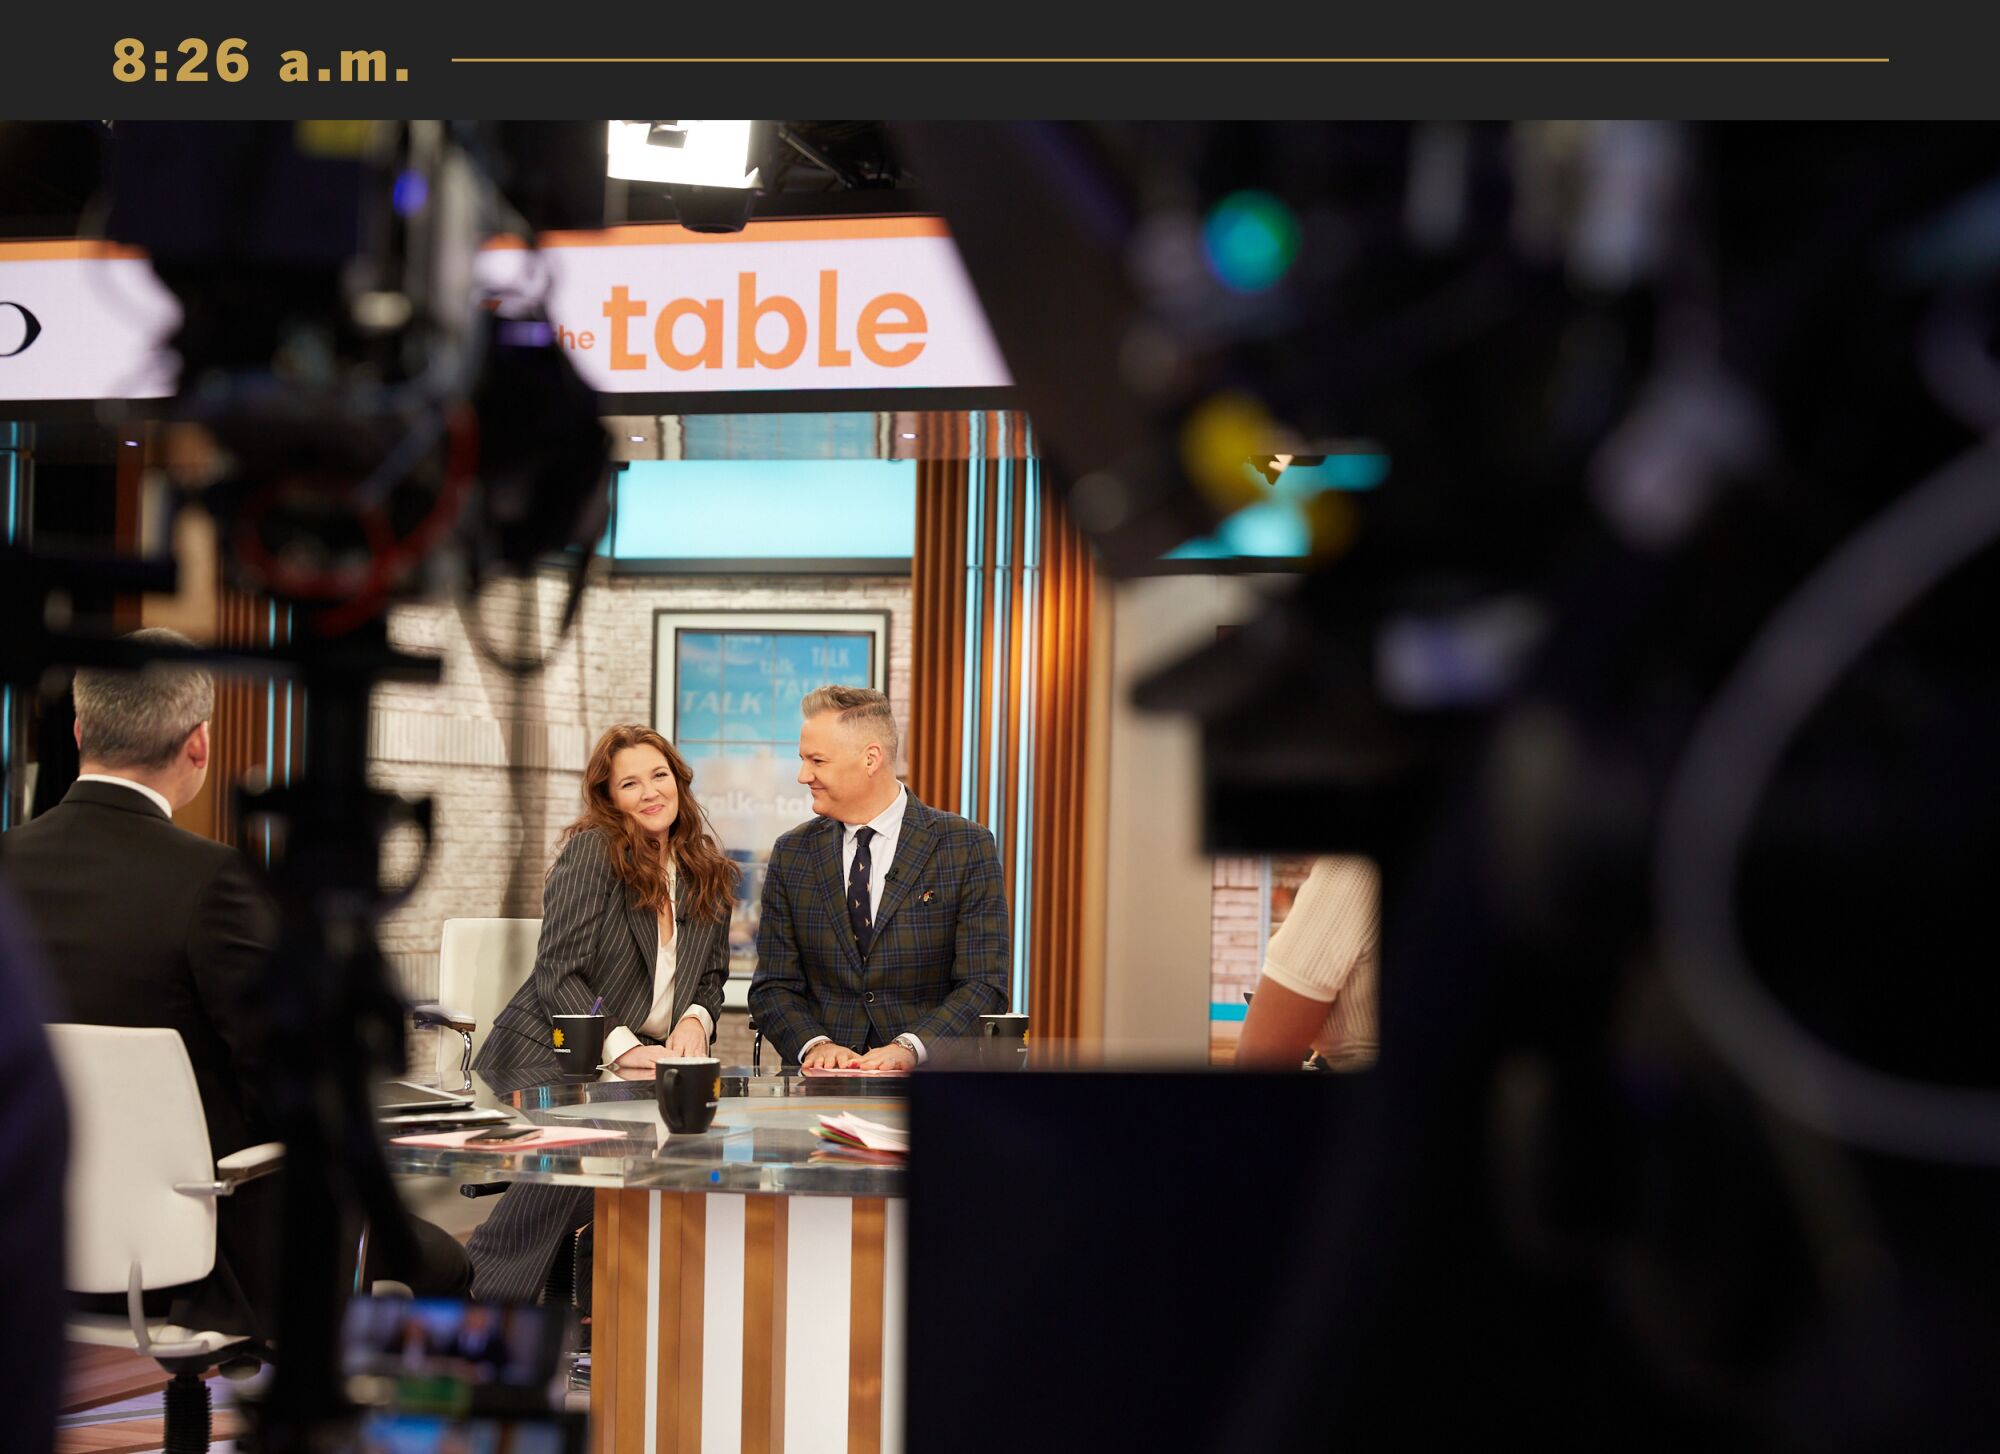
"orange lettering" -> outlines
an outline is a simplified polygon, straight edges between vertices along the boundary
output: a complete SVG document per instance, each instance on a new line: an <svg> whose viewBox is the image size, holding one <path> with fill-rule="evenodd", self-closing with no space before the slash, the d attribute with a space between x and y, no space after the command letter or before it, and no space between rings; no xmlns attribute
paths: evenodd
<svg viewBox="0 0 2000 1454"><path fill-rule="evenodd" d="M819 311L820 333L817 355L818 365L822 367L846 367L851 365L852 358L851 351L838 347L837 330L838 326L837 301L838 276L835 270L822 270L819 275Z"/></svg>
<svg viewBox="0 0 2000 1454"><path fill-rule="evenodd" d="M798 359L805 345L806 323L803 311L793 299L779 294L761 302L756 298L757 280L754 273L739 273L737 368L750 368L760 365L780 369L790 366ZM767 313L775 313L786 322L786 342L776 351L765 353L758 341L758 322Z"/></svg>
<svg viewBox="0 0 2000 1454"><path fill-rule="evenodd" d="M674 300L662 310L655 323L655 343L660 358L669 368L686 372L698 367L719 368L723 366L722 350L723 302L720 298L701 301L683 298ZM688 316L700 319L703 330L703 342L698 352L686 353L680 350L674 341L674 327L679 319Z"/></svg>
<svg viewBox="0 0 2000 1454"><path fill-rule="evenodd" d="M612 322L609 335L610 367L614 370L636 370L645 368L646 360L643 354L631 351L627 346L627 322L634 317L643 317L647 306L643 300L631 300L627 287L620 285L613 288L602 309L604 316Z"/></svg>
<svg viewBox="0 0 2000 1454"><path fill-rule="evenodd" d="M882 336L922 333L927 330L927 320L921 307L909 294L885 293L871 300L863 309L857 324L857 342L864 356L871 362L883 367L900 367L910 363L920 356L926 345L922 340L917 340L892 348L882 346L878 340ZM902 316L894 318L885 317L893 311Z"/></svg>

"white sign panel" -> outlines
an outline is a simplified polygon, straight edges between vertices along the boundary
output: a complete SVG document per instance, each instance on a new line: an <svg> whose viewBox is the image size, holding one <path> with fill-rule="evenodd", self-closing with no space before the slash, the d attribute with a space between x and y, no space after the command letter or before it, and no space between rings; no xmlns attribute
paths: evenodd
<svg viewBox="0 0 2000 1454"><path fill-rule="evenodd" d="M159 397L171 393L176 364L159 346L179 323L179 307L142 256L127 250L81 242L0 244L0 400L127 399Z"/></svg>
<svg viewBox="0 0 2000 1454"><path fill-rule="evenodd" d="M601 394L1001 388L1012 382L944 223L929 217L754 222L737 234L702 235L667 225L549 236L537 254L503 244L481 252L474 272L482 290L507 302L539 297L581 376ZM143 398L171 393L173 361L159 347L179 318L175 303L132 252L72 242L0 244L0 400Z"/></svg>

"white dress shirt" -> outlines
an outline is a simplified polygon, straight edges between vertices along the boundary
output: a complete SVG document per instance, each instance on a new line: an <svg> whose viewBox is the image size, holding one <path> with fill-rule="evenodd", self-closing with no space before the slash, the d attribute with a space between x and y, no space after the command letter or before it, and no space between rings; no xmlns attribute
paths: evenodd
<svg viewBox="0 0 2000 1454"><path fill-rule="evenodd" d="M143 795L159 808L160 812L171 821L173 814L171 804L164 796L149 786L127 778L104 774L79 774L76 781L112 784L130 789Z"/></svg>
<svg viewBox="0 0 2000 1454"><path fill-rule="evenodd" d="M843 825L841 885L847 885L858 848L858 835L861 827L872 828L875 834L868 847L871 856L869 880L869 918L871 925L878 913L888 872L892 867L907 802L907 789L899 785L897 796L889 806L865 825Z"/></svg>
<svg viewBox="0 0 2000 1454"><path fill-rule="evenodd" d="M661 934L655 966L653 981L654 994L650 1012L637 1028L639 1032L659 1040L667 1038L677 1022L673 1014L678 935ZM632 1029L620 1024L607 1032L603 1052L605 1064L609 1064L642 1042ZM680 1018L694 1018L708 1037L713 1036L713 1022L705 1008L692 1003ZM677 873L671 861L668 866L669 903L673 901L677 886Z"/></svg>
<svg viewBox="0 0 2000 1454"><path fill-rule="evenodd" d="M874 829L874 837L870 840L869 905L869 919L871 926L878 915L888 875L893 866L908 798L907 789L899 783L896 797L888 807L866 824L843 824L842 842L841 881L844 888L849 879L858 848L858 833L864 827ZM906 1031L894 1040L910 1049L921 1065L928 1054L919 1037ZM810 1040L800 1049L801 1058L816 1045L831 1038L823 1035Z"/></svg>

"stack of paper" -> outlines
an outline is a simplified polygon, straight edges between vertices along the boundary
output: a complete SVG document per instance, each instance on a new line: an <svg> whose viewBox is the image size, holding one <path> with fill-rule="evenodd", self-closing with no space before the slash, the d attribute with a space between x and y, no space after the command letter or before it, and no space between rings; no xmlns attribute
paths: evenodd
<svg viewBox="0 0 2000 1454"><path fill-rule="evenodd" d="M908 1133L849 1113L836 1115L823 1116L813 1130L815 1135L839 1147L895 1159L907 1158L909 1148Z"/></svg>
<svg viewBox="0 0 2000 1454"><path fill-rule="evenodd" d="M424 1135L404 1135L390 1138L394 1144L419 1147L491 1152L500 1154L581 1144L610 1139L621 1139L623 1134L617 1131L547 1127L539 1129L532 1135L508 1141L468 1144L480 1131L470 1130Z"/></svg>

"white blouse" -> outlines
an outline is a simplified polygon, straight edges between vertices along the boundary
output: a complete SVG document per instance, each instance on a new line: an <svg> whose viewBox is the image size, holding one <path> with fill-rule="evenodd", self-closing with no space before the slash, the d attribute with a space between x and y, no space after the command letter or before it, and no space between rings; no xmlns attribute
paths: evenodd
<svg viewBox="0 0 2000 1454"><path fill-rule="evenodd" d="M678 933L661 934L654 969L652 1007L638 1027L639 1033L663 1041L677 1024L673 1009L677 963ZM610 1064L641 1042L632 1029L620 1024L607 1033L603 1052L605 1064ZM680 1018L694 1017L708 1036L713 1036L713 1023L705 1008L695 1003ZM671 862L668 867L669 903L673 902L677 884L677 872Z"/></svg>
<svg viewBox="0 0 2000 1454"><path fill-rule="evenodd" d="M638 1027L641 1033L662 1040L671 1030L676 1018L673 1013L678 934L661 934L653 977L654 997L651 1011Z"/></svg>

